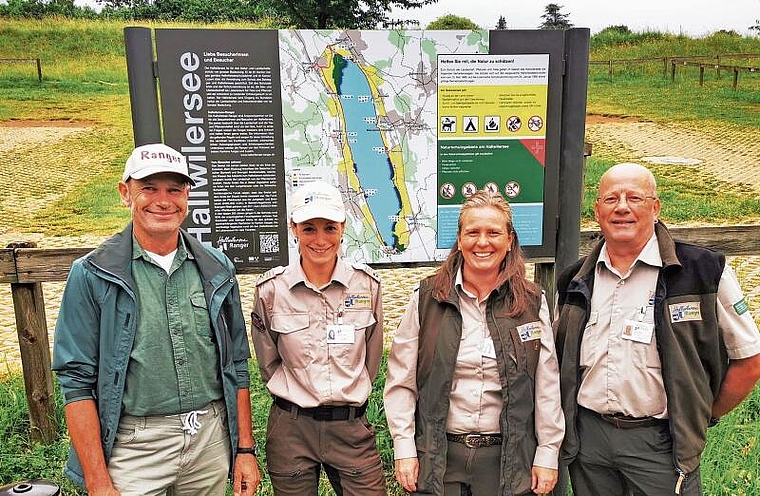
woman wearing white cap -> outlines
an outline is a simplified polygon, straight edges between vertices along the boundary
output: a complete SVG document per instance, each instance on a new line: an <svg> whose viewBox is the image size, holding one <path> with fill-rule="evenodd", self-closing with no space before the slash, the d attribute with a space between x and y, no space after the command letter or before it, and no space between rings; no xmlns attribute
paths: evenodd
<svg viewBox="0 0 760 496"><path fill-rule="evenodd" d="M267 464L275 494L299 496L317 494L320 465L330 467L330 479L339 494L356 495L385 495L385 487L381 464L372 429L365 418L368 397L382 358L383 322L380 282L378 277L367 265L346 263L339 253L345 225L346 215L340 191L327 183L315 182L304 185L293 193L290 225L301 255L286 267L277 267L262 275L257 282L252 316L254 345L263 381L274 398L268 421L266 446Z"/></svg>

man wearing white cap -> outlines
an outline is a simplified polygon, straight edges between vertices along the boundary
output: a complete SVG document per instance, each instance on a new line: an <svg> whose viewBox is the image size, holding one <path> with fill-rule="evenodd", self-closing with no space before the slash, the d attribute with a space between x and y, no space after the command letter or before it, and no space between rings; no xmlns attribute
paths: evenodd
<svg viewBox="0 0 760 496"><path fill-rule="evenodd" d="M373 431L365 416L367 401L381 361L383 340L383 319L380 282L376 273L364 264L349 264L339 255L346 216L340 190L324 182L313 182L296 189L291 199L290 227L298 245L300 256L286 267L275 267L257 279L252 316L254 345L263 381L274 398L267 427L267 467L276 496L308 496L317 494L320 466L324 465L338 494L355 495L385 495L385 486Z"/></svg>
<svg viewBox="0 0 760 496"><path fill-rule="evenodd" d="M234 494L253 495L260 480L251 425L248 361L250 353L233 265L221 252L205 247L179 227L187 215L190 184L194 184L184 156L164 144L150 144L137 147L128 159L118 188L123 204L131 209L132 222L121 232L72 264L56 326L53 366L59 379L72 446L66 473L75 482L86 487L89 495L223 495L232 466Z"/></svg>

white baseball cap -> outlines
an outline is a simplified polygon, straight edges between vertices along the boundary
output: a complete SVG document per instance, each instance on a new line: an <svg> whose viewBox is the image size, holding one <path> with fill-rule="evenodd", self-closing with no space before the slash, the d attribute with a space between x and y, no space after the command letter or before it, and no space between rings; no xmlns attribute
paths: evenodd
<svg viewBox="0 0 760 496"><path fill-rule="evenodd" d="M186 158L182 154L168 146L160 143L148 144L136 147L126 162L122 179L125 183L129 178L138 179L142 179L154 174L161 173L175 173L183 176L193 185L195 185L195 181L189 174Z"/></svg>
<svg viewBox="0 0 760 496"><path fill-rule="evenodd" d="M344 203L340 192L336 187L321 181L316 181L304 185L298 188L293 194L291 198L292 205L291 218L294 223L298 223L315 218L322 218L337 222L344 222L346 218Z"/></svg>

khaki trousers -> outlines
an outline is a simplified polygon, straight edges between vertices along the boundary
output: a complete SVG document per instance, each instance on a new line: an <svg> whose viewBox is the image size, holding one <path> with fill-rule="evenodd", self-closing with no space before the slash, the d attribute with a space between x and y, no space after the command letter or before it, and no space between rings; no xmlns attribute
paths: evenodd
<svg viewBox="0 0 760 496"><path fill-rule="evenodd" d="M224 401L215 401L203 408L207 413L196 415L200 426L194 436L183 429L183 420L186 414L166 416L137 417L125 415L120 420L116 439L108 465L108 471L116 487L123 496L173 495L215 495L224 496L230 465L231 451Z"/></svg>

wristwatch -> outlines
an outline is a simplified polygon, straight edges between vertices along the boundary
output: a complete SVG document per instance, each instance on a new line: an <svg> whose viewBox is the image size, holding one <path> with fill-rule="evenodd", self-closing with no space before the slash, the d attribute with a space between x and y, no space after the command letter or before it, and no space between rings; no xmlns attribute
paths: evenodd
<svg viewBox="0 0 760 496"><path fill-rule="evenodd" d="M251 454L256 457L260 456L259 455L259 449L257 444L255 444L251 447L242 447L238 446L236 450L237 455L238 454Z"/></svg>

